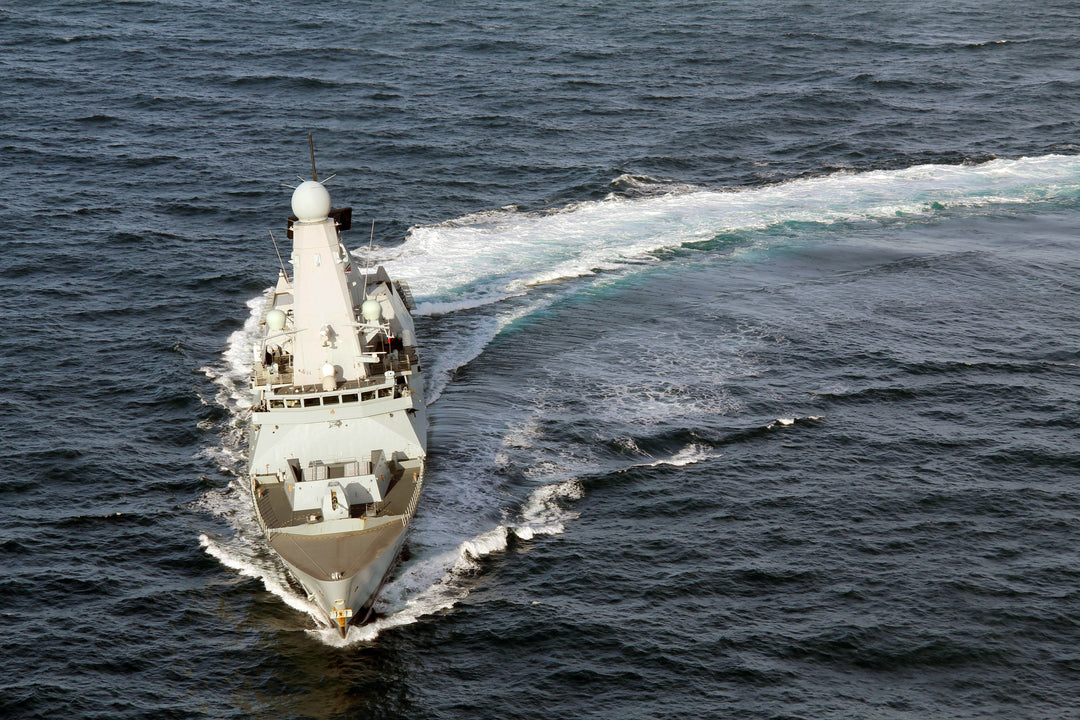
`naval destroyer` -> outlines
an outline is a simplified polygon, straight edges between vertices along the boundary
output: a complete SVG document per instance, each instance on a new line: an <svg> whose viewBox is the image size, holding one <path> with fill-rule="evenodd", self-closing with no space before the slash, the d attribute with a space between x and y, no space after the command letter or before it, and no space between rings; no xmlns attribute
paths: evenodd
<svg viewBox="0 0 1080 720"><path fill-rule="evenodd" d="M269 543L329 622L345 636L349 622L363 622L401 548L422 489L425 468L427 423L409 287L402 281L390 279L384 268L360 271L339 237L351 224L351 208L332 209L329 193L316 177L299 185L292 194L288 233L293 243L290 276L284 262L266 309L254 351L248 479L256 515Z"/></svg>

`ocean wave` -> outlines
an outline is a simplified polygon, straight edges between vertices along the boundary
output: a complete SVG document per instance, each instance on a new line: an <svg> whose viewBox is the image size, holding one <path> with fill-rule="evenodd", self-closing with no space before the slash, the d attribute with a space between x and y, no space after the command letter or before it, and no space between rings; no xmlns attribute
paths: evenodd
<svg viewBox="0 0 1080 720"><path fill-rule="evenodd" d="M716 457L720 457L721 453L714 452L706 446L700 443L691 443L669 458L665 458L646 463L640 466L656 467L661 466L683 467L705 461Z"/></svg>
<svg viewBox="0 0 1080 720"><path fill-rule="evenodd" d="M797 423L816 422L821 420L822 416L811 415L813 416L797 417L798 416L778 418L766 425L765 429L773 429L779 427L790 427Z"/></svg>

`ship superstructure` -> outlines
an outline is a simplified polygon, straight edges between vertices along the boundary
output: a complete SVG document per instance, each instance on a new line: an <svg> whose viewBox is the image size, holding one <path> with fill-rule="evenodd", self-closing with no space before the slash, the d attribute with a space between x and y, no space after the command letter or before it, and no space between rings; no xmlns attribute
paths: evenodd
<svg viewBox="0 0 1080 720"><path fill-rule="evenodd" d="M263 319L262 336L256 343L252 380L253 402L250 433L249 478L257 518L270 544L308 594L344 635L350 620L362 620L400 550L422 489L425 465L427 420L412 317L412 297L406 284L391 279L382 267L371 273L356 268L339 235L351 225L351 209L332 210L329 194L321 182L305 181L293 193L288 235L293 240L291 277L283 266Z"/></svg>

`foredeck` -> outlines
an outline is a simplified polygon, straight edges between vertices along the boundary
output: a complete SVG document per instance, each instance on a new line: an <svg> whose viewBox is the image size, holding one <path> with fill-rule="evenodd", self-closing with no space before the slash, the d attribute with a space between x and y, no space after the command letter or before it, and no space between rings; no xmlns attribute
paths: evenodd
<svg viewBox="0 0 1080 720"><path fill-rule="evenodd" d="M283 482L275 475L256 475L253 489L258 513L266 529L277 529L305 525L322 519L317 511L293 511ZM385 499L381 502L350 505L350 518L378 518L392 516L409 516L413 510L411 506L415 488L421 468L394 463Z"/></svg>

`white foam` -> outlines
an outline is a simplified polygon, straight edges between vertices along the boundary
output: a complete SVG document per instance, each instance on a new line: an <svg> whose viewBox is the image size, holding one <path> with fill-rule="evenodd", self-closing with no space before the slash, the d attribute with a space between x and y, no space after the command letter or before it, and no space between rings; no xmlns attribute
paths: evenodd
<svg viewBox="0 0 1080 720"><path fill-rule="evenodd" d="M408 278L423 307L432 314L501 301L539 283L584 275L649 259L650 252L714 238L717 234L759 229L790 222L829 223L888 219L900 215L926 215L948 208L1051 201L1080 190L1080 157L1050 155L1012 160L994 160L978 165L924 165L898 170L856 173L846 172L755 188L724 190L681 187L666 195L629 198L613 196L600 201L577 203L555 211L524 213L512 208L473 215L437 225L412 228L396 256L385 263L393 276Z"/></svg>
<svg viewBox="0 0 1080 720"><path fill-rule="evenodd" d="M430 351L434 358L426 391L426 402L429 406L441 397L453 373L479 356L502 331L519 319L533 314L551 305L556 298L549 297L534 299L518 307L501 312L492 317L488 316L456 318L446 318L440 333L441 341L425 343L425 355Z"/></svg>
<svg viewBox="0 0 1080 720"><path fill-rule="evenodd" d="M253 364L252 348L259 333L259 323L266 305L273 288L248 301L249 314L242 328L232 333L226 341L226 348L223 354L223 364L213 367L208 366L201 368L202 372L221 389L215 400L225 408L245 410L251 407L251 398L248 382Z"/></svg>
<svg viewBox="0 0 1080 720"><path fill-rule="evenodd" d="M777 427L788 427L802 421L818 421L822 419L822 416L810 415L812 416L800 417L790 417L778 418L771 422L766 427L766 429L771 429Z"/></svg>
<svg viewBox="0 0 1080 720"><path fill-rule="evenodd" d="M255 561L251 558L229 551L204 534L199 536L199 542L206 552L227 567L243 575L261 580L265 589L278 597L293 609L306 613L326 624L322 619L318 607L295 592L291 590L283 573L275 572L275 568Z"/></svg>
<svg viewBox="0 0 1080 720"><path fill-rule="evenodd" d="M648 466L658 466L665 465L677 467L683 467L710 459L716 457L720 457L721 453L714 453L705 446L698 443L693 443L686 446L673 456L669 458L658 460L648 464Z"/></svg>
<svg viewBox="0 0 1080 720"><path fill-rule="evenodd" d="M431 301L420 303L412 314L416 316L438 316L479 308L492 304L492 297L482 296L470 299L451 302L439 302ZM496 299L503 300L523 295L524 291L515 294L499 293Z"/></svg>
<svg viewBox="0 0 1080 720"><path fill-rule="evenodd" d="M468 578L479 570L481 558L506 549L508 534L506 526L499 525L459 544L456 548L405 563L393 581L384 586L373 609L382 616L362 626L349 626L346 637L341 637L338 630L325 628L308 631L312 636L329 645L339 647L374 641L383 631L413 623L422 617L445 611L467 596L469 591Z"/></svg>
<svg viewBox="0 0 1080 720"><path fill-rule="evenodd" d="M234 431L244 423L250 402L243 403L251 348L262 307L260 296L249 303L254 320L230 337L222 366L207 372L223 389L216 401L230 411L230 420L223 424L220 445L205 448L202 453L238 479L224 488L207 492L197 503L197 508L226 520L233 528L234 536L212 540L204 535L199 539L206 552L240 574L260 579L266 589L292 608L311 617L318 628L307 630L313 638L332 646L372 641L385 631L449 609L469 594L472 576L481 569L480 559L506 550L511 533L522 541L564 532L567 524L578 517L578 512L565 504L583 496L582 484L576 479L565 480L567 473L582 465L581 459L570 456L555 458L530 476L564 478L535 488L514 515L515 519L483 528L483 517L499 505L499 497L488 490L489 476L484 471L453 478L451 482L428 487L426 507L413 522L410 546L416 555L399 567L376 601L377 619L361 627L350 627L344 639L317 608L291 586L285 569L268 550L252 515L250 500L241 480L244 474L243 436ZM463 332L446 334L459 338L453 346L435 349L435 374L446 374L479 354L500 329L551 301L539 299L487 319L461 319ZM497 438L478 437L477 442L494 449L529 444L540 431L535 421ZM669 460L679 464L694 461L688 450ZM472 535L460 535L470 527L476 528ZM427 506L438 508L433 514Z"/></svg>
<svg viewBox="0 0 1080 720"><path fill-rule="evenodd" d="M690 443L672 456L651 461L632 464L626 470L634 468L667 466L676 467L683 467L702 462L715 458L722 457L722 453L716 452L701 443ZM645 455L631 439L628 444L623 442L618 443Z"/></svg>
<svg viewBox="0 0 1080 720"><path fill-rule="evenodd" d="M539 535L550 535L564 533L566 523L575 519L579 516L578 512L564 508L562 504L563 500L577 500L583 497L584 489L579 479L573 478L561 483L542 486L533 491L521 509L521 522L512 528L515 536L528 541Z"/></svg>
<svg viewBox="0 0 1080 720"><path fill-rule="evenodd" d="M425 391L425 402L429 406L438 400L456 370L466 365L480 355L487 346L498 334L503 326L497 318L487 317L464 318L447 320L454 326L443 328L439 340L425 342L424 355L425 362L431 357Z"/></svg>
<svg viewBox="0 0 1080 720"><path fill-rule="evenodd" d="M384 263L393 276L409 280L419 303L416 315L451 317L528 294L535 284L590 274L597 270L625 269L650 260L652 252L713 238L722 233L759 229L794 221L828 224L842 221L879 220L902 215L927 215L945 207L976 207L1019 202L1043 202L1080 189L1080 157L1053 155L1015 160L995 160L979 165L923 165L901 170L849 173L795 180L766 187L723 190L676 186L666 194L575 203L554 211L522 212L513 207L476 213L435 225L412 228L399 248L374 248L369 252ZM522 315L530 315L551 302L550 298L537 304L526 302L496 318L471 318L472 326L445 335L444 347L434 347L427 401L429 405L439 398L454 371L475 359L499 333ZM687 400L674 385L660 390L653 407L639 419L653 423ZM727 412L740 409L733 397L705 399ZM250 361L242 351L233 363L245 373ZM646 181L654 191L662 186L649 177ZM643 181L623 176L616 184ZM632 401L636 403L640 389L631 387ZM612 388L612 399L618 400L619 389Z"/></svg>

